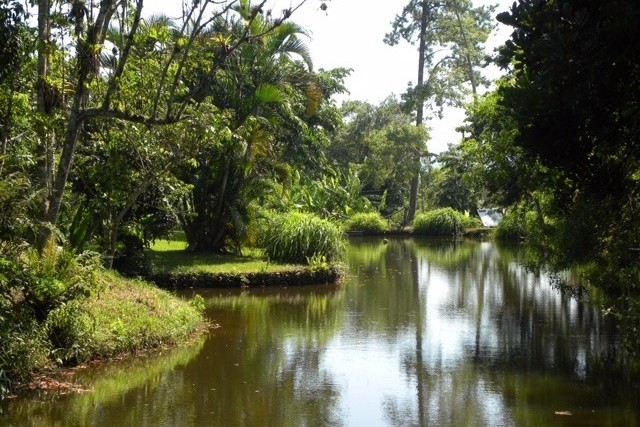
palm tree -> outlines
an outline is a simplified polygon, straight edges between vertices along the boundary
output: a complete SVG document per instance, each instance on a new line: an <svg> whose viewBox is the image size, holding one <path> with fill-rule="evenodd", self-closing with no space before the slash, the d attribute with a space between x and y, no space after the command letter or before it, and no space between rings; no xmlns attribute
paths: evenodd
<svg viewBox="0 0 640 427"><path fill-rule="evenodd" d="M193 76L190 89L199 95L195 98L202 102L210 102L220 111L228 112L228 127L230 132L205 146L198 156L197 167L182 167L180 177L193 186L193 190L185 200L179 215L191 250L212 251L237 251L247 222L247 205L257 197L276 167L279 160L275 152L275 130L284 126L305 126L299 106L305 104L304 113L309 113L319 102L319 91L315 90L311 59L306 45L301 37L306 33L293 22L274 23L268 15L251 8L244 1L236 9L238 19L217 19L209 33L203 35L203 49L216 49L219 55L227 55L223 65L212 74L203 70ZM236 48L237 41L244 38L249 41Z"/></svg>

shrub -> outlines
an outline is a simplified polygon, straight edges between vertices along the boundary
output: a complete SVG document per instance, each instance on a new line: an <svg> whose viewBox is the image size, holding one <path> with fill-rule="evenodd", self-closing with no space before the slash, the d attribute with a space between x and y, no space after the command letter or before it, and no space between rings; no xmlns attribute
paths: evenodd
<svg viewBox="0 0 640 427"><path fill-rule="evenodd" d="M25 302L33 307L39 321L43 321L51 310L63 303L89 294L95 290L95 280L96 272L100 267L101 262L99 254L88 251L78 254L64 250L56 245L53 237L47 243L41 252L30 250L24 253L25 263L11 275L12 286L22 288L25 294Z"/></svg>
<svg viewBox="0 0 640 427"><path fill-rule="evenodd" d="M359 213L355 214L345 221L344 228L349 231L354 231L379 232L385 231L390 228L389 223L379 212L372 212L368 213Z"/></svg>
<svg viewBox="0 0 640 427"><path fill-rule="evenodd" d="M461 234L464 229L464 225L465 219L464 215L450 208L441 208L420 214L416 216L413 223L414 231L417 234L433 236L453 236Z"/></svg>
<svg viewBox="0 0 640 427"><path fill-rule="evenodd" d="M16 307L11 307L11 302L0 297L0 400L11 392L13 384L26 381L32 373L41 369L46 366L50 347L46 339L45 330L37 321L32 311L27 307L22 306Z"/></svg>
<svg viewBox="0 0 640 427"><path fill-rule="evenodd" d="M509 213L502 218L496 229L495 235L496 239L503 241L520 241L526 236L526 228L524 218L517 214L517 211L512 213Z"/></svg>
<svg viewBox="0 0 640 427"><path fill-rule="evenodd" d="M46 363L49 349L44 331L38 321L30 300L29 289L35 278L22 264L15 261L0 258L0 400L9 393L14 383L25 381L31 373L43 367Z"/></svg>
<svg viewBox="0 0 640 427"><path fill-rule="evenodd" d="M112 268L124 275L130 277L144 277L149 275L153 270L152 260L145 251L146 247L142 238L130 232L124 232L119 236L117 248L114 258Z"/></svg>
<svg viewBox="0 0 640 427"><path fill-rule="evenodd" d="M478 228L482 228L483 226L482 222L479 217L475 216L468 215L462 215L462 225L464 229Z"/></svg>
<svg viewBox="0 0 640 427"><path fill-rule="evenodd" d="M270 260L282 262L291 262L303 264L313 257L323 256L329 261L337 260L343 256L345 246L344 237L339 227L333 223L312 214L302 213L289 213L285 214L276 214L267 220L269 225L266 229L260 244L265 248L265 253Z"/></svg>
<svg viewBox="0 0 640 427"><path fill-rule="evenodd" d="M35 226L33 221L29 214L30 207L37 192L31 188L31 184L28 178L20 173L15 173L0 177L0 255L15 257L22 252L27 241L33 238Z"/></svg>

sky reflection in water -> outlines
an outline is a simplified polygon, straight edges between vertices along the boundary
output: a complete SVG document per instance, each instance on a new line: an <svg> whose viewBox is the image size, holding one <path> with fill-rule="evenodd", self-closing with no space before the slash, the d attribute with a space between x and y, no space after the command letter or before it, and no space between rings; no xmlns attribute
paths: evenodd
<svg viewBox="0 0 640 427"><path fill-rule="evenodd" d="M109 425L339 426L436 425L440 426L639 425L637 386L625 385L626 375L620 372L614 325L602 318L599 308L563 296L550 286L548 276L527 272L522 266L522 248L501 248L492 243L389 239L352 239L348 254L349 275L341 286L242 291L198 291L207 300L207 315L221 327L213 330L204 341L157 358L119 363L78 374L78 380L95 390L91 393L72 397L23 400L1 404L0 425Z"/></svg>

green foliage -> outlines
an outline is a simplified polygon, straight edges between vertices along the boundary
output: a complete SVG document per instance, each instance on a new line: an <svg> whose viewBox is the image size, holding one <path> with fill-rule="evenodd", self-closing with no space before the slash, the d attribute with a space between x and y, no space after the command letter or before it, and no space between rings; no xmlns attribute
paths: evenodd
<svg viewBox="0 0 640 427"><path fill-rule="evenodd" d="M196 294L193 298L189 300L189 304L196 310L200 313L204 313L206 307L206 303L204 299L201 295L197 294Z"/></svg>
<svg viewBox="0 0 640 427"><path fill-rule="evenodd" d="M14 79L30 48L28 44L28 38L29 34L25 22L29 15L21 1L13 0L5 0L0 3L0 38L3 42L0 46L0 84L4 84L6 80Z"/></svg>
<svg viewBox="0 0 640 427"><path fill-rule="evenodd" d="M307 263L311 271L328 271L331 267L330 263L327 260L326 256L316 254L312 256L307 258Z"/></svg>
<svg viewBox="0 0 640 427"><path fill-rule="evenodd" d="M0 296L0 400L10 393L16 384L26 381L32 373L44 368L47 364L50 348L45 329L36 319L33 313L29 308L12 303Z"/></svg>
<svg viewBox="0 0 640 427"><path fill-rule="evenodd" d="M483 84L487 83L478 70L486 58L481 46L487 39L493 28L492 13L495 7L489 6L474 7L472 0L461 0L442 2L431 0L408 0L401 13L396 16L392 24L392 31L386 34L384 39L385 43L393 46L404 40L412 44L419 44L420 40L424 41L419 54L424 65L425 77L424 81L418 81L415 87L410 86L403 97L407 110L423 112L423 103L428 102L433 106L440 108L446 104L460 105L469 89L466 85L470 85L473 93Z"/></svg>
<svg viewBox="0 0 640 427"><path fill-rule="evenodd" d="M155 347L167 343L175 342L191 333L202 324L201 310L202 300L191 303L175 298L170 294L142 281L126 280L111 273L103 273L100 278L101 292L85 299L77 299L61 306L51 312L46 321L47 330L54 346L54 354L61 362L66 364L84 361L93 357L106 357L120 353Z"/></svg>
<svg viewBox="0 0 640 427"><path fill-rule="evenodd" d="M128 231L119 236L112 267L119 272L126 276L135 277L142 277L149 274L153 268L153 264L152 259L145 253L146 247L144 241L137 235Z"/></svg>
<svg viewBox="0 0 640 427"><path fill-rule="evenodd" d="M372 209L372 203L360 194L363 188L358 174L352 170L343 173L328 171L317 179L312 179L296 172L293 177L293 185L286 190L287 194L282 198L278 198L280 202L279 210L290 210L294 209L318 215L324 218L333 219L343 218L355 212L360 212ZM279 202L275 201L274 205Z"/></svg>
<svg viewBox="0 0 640 427"><path fill-rule="evenodd" d="M391 214L405 206L409 190L408 179L416 173L417 168L414 162L407 162L407 158L412 158L412 153L426 151L425 144L428 138L426 130L412 125L412 119L410 115L402 111L400 104L395 97L391 96L376 106L358 101L349 101L342 104L341 111L345 118L345 124L339 129L328 148L328 156L339 169L351 173L357 172L362 186L361 194L368 198L375 207L386 215Z"/></svg>
<svg viewBox="0 0 640 427"><path fill-rule="evenodd" d="M628 247L637 247L640 162L638 146L640 128L637 113L637 101L640 97L640 26L636 25L640 17L640 4L634 0L614 0L574 2L569 0L546 2L527 0L513 5L510 11L498 15L500 21L514 28L511 38L501 50L501 65L513 64L512 83L499 88L499 103L505 111L509 111L518 131L514 139L525 155L521 162L538 165L538 181L533 189L545 194L548 200L541 206L545 251L565 263L592 261L600 262L614 256L619 269L628 261Z"/></svg>
<svg viewBox="0 0 640 427"><path fill-rule="evenodd" d="M464 229L477 228L483 227L483 226L482 222L478 216L472 215L468 212L466 212L466 213L462 215L462 224Z"/></svg>
<svg viewBox="0 0 640 427"><path fill-rule="evenodd" d="M33 240L35 227L33 219L29 211L35 197L34 191L28 178L23 173L15 173L5 176L0 176L0 255L9 256L15 256L21 252L24 248L26 243Z"/></svg>
<svg viewBox="0 0 640 427"><path fill-rule="evenodd" d="M378 212L371 212L367 213L357 213L350 217L345 221L343 226L345 230L350 231L382 232L389 230L390 226L389 222Z"/></svg>
<svg viewBox="0 0 640 427"><path fill-rule="evenodd" d="M464 215L450 208L441 208L416 215L413 225L414 232L417 234L432 236L456 236L462 234L466 220Z"/></svg>
<svg viewBox="0 0 640 427"><path fill-rule="evenodd" d="M519 241L525 238L526 232L525 218L516 211L511 211L504 216L496 228L495 235L496 239L503 241Z"/></svg>
<svg viewBox="0 0 640 427"><path fill-rule="evenodd" d="M31 373L43 367L46 363L49 349L44 329L38 320L32 304L30 292L35 278L23 264L5 259L0 257L0 400L11 391L14 382L20 382L26 380Z"/></svg>
<svg viewBox="0 0 640 427"><path fill-rule="evenodd" d="M88 295L96 290L96 271L100 268L101 260L98 254L93 252L85 252L78 255L64 250L56 245L55 240L51 238L40 253L34 250L29 250L26 254L25 270L29 275L26 288L27 299L34 308L38 317L43 320L49 311L61 304L79 297Z"/></svg>
<svg viewBox="0 0 640 427"><path fill-rule="evenodd" d="M312 214L293 213L275 214L267 219L268 227L262 239L262 245L268 258L275 261L279 261L299 263L305 263L313 257L323 256L329 261L334 261L339 259L343 256L345 245L344 237L339 227L333 223Z"/></svg>
<svg viewBox="0 0 640 427"><path fill-rule="evenodd" d="M486 206L509 206L520 201L532 189L540 184L541 169L539 163L527 158L521 147L516 144L516 139L519 133L517 123L510 109L505 108L501 103L500 89L513 85L512 79L504 78L497 81L498 90L485 94L467 105L464 131L470 136L461 142L459 150L460 158L468 165L463 175L464 180L472 186L480 204Z"/></svg>

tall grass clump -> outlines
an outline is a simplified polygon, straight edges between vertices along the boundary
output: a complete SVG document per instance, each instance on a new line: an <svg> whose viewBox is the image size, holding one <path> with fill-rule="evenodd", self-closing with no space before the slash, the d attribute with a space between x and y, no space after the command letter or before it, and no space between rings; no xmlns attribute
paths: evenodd
<svg viewBox="0 0 640 427"><path fill-rule="evenodd" d="M462 234L465 227L466 218L460 213L451 208L440 208L424 213L418 214L415 218L413 223L414 233L429 236L454 236Z"/></svg>
<svg viewBox="0 0 640 427"><path fill-rule="evenodd" d="M390 226L389 222L378 212L370 212L368 213L357 213L353 215L344 222L344 229L348 231L382 232L389 230Z"/></svg>
<svg viewBox="0 0 640 427"><path fill-rule="evenodd" d="M345 245L343 233L337 225L316 215L305 213L287 213L285 214L274 214L267 220L268 226L264 230L264 234L261 240L261 244L265 251L265 255L272 261L306 264L310 258L325 257L327 261L334 261L340 259L344 253Z"/></svg>

